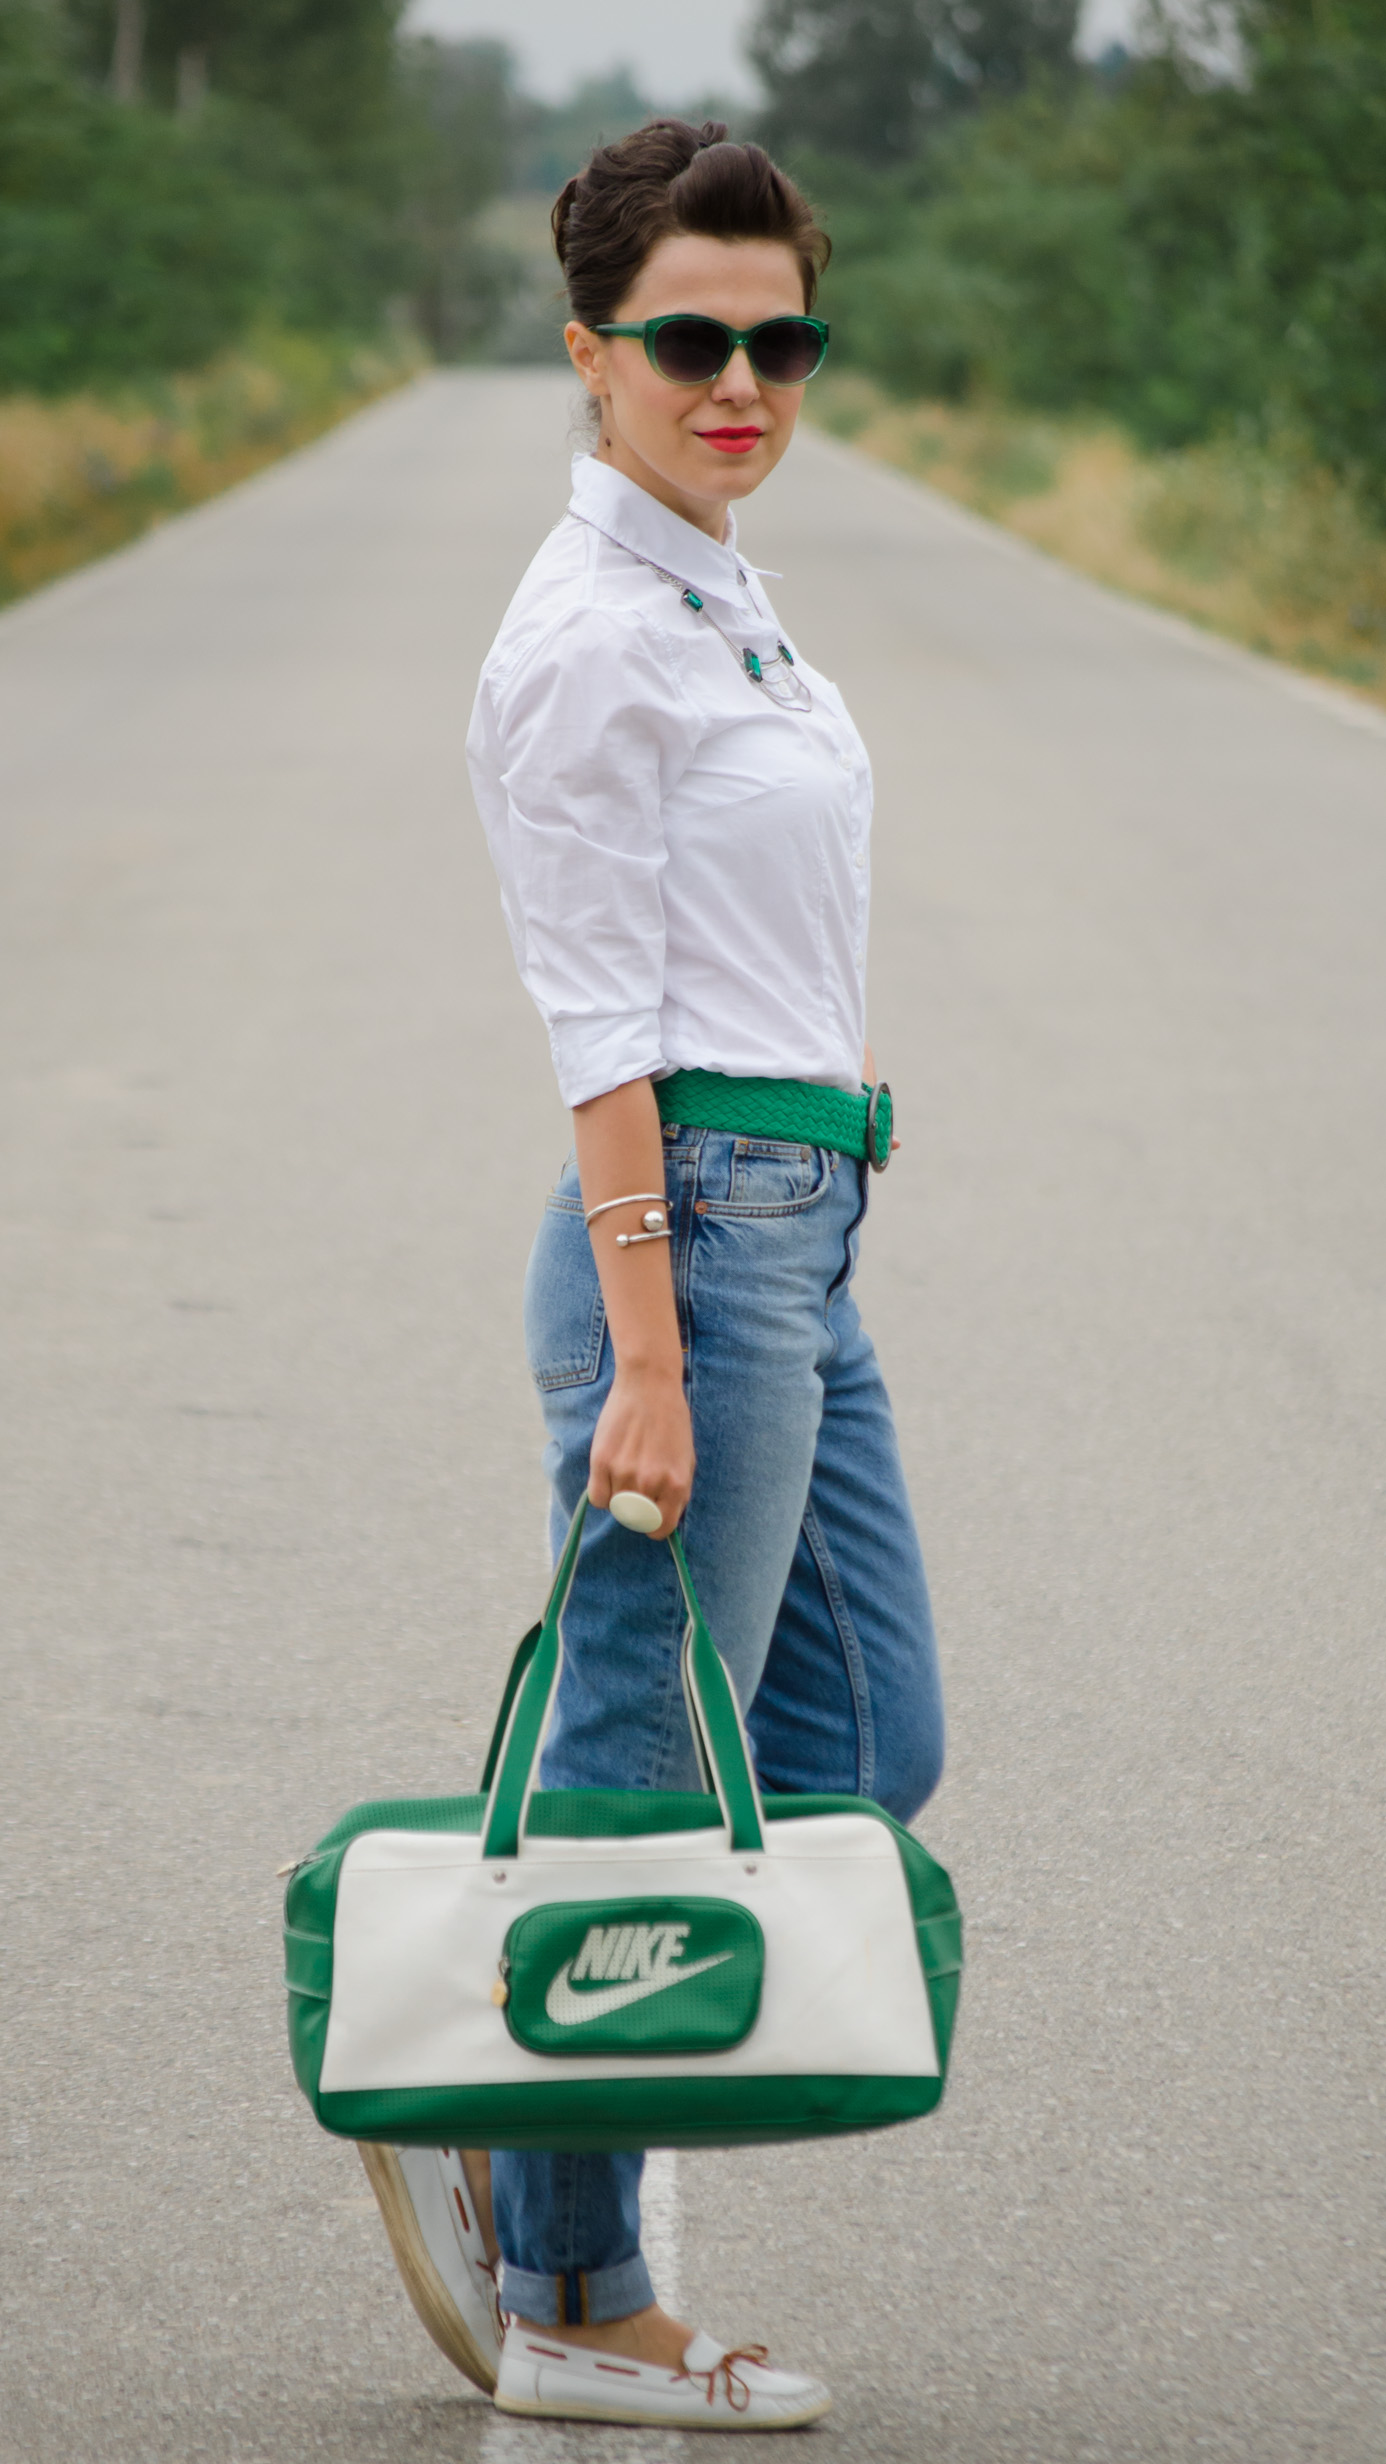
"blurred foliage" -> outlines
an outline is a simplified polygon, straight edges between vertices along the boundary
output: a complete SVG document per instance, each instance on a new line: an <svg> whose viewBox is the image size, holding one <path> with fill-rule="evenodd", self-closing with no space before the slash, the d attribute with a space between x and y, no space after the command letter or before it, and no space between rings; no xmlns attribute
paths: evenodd
<svg viewBox="0 0 1386 2464"><path fill-rule="evenodd" d="M399 168L394 86L396 26L404 0L139 0L141 90L155 107L174 108L182 88L185 110L203 88L286 121L322 165L347 186L389 193ZM64 0L73 64L93 82L105 80L115 52L119 0Z"/></svg>
<svg viewBox="0 0 1386 2464"><path fill-rule="evenodd" d="M763 0L747 46L768 98L760 133L773 152L804 146L873 166L910 161L949 115L985 99L1021 92L1037 75L1070 73L1079 0Z"/></svg>
<svg viewBox="0 0 1386 2464"><path fill-rule="evenodd" d="M1010 402L1046 416L1091 410L1164 452L1224 438L1317 461L1365 499L1386 508L1386 0L1230 0L1233 33L1192 46L1185 0L1148 57L1082 65L1071 56L1076 0L762 0L749 41L768 98L758 129L800 173L827 214L836 249L823 294L838 365L855 366L900 397ZM583 84L559 107L522 95L507 46L402 35L400 0L0 0L0 386L51 393L198 368L269 328L352 342L411 329L441 358L551 356L563 320L538 197L551 197L597 142L641 123L653 106L622 71ZM748 114L687 105L751 134Z"/></svg>
<svg viewBox="0 0 1386 2464"><path fill-rule="evenodd" d="M486 349L523 274L515 255L478 230L478 217L511 180L519 112L512 58L505 46L496 42L445 43L427 37L402 46L398 65L401 120L409 133L409 164L403 187L401 225L409 246L409 291L414 318L437 358L458 361Z"/></svg>
<svg viewBox="0 0 1386 2464"><path fill-rule="evenodd" d="M379 322L381 296L398 278L398 245L365 200L325 180L315 160L287 122L213 99L193 131L152 108L120 107L66 74L43 47L21 52L0 16L0 384L49 390L200 363L263 317L316 330L365 331Z"/></svg>
<svg viewBox="0 0 1386 2464"><path fill-rule="evenodd" d="M1351 489L1289 444L1265 445L1234 436L1160 452L1143 451L1124 430L1082 414L1050 415L996 402L904 404L859 371L826 374L809 398L817 424L938 487L1042 548L1110 585L1143 597L1243 643L1386 699L1386 538Z"/></svg>
<svg viewBox="0 0 1386 2464"><path fill-rule="evenodd" d="M411 322L444 358L482 349L518 272L509 258L478 236L477 216L512 174L515 106L510 59L501 46L397 41L394 0L151 0L131 21L143 38L120 91L115 0L0 0L0 386L53 392L197 367L262 326L359 339Z"/></svg>
<svg viewBox="0 0 1386 2464"><path fill-rule="evenodd" d="M830 150L826 107L785 119L797 87L788 82L775 99L785 152L827 214L836 249L822 299L834 331L834 360L864 369L900 395L1006 400L1053 412L1084 407L1120 420L1145 445L1168 449L1224 435L1294 444L1386 508L1386 9L1381 0L1246 0L1238 17L1237 74L1215 75L1171 27L1154 57L1033 80L1024 93L945 112L907 158L885 165L865 159L846 106ZM882 24L887 12L847 0L839 10L799 8L799 18L855 15ZM766 0L762 28L786 16L790 0Z"/></svg>
<svg viewBox="0 0 1386 2464"><path fill-rule="evenodd" d="M627 69L617 69L604 76L581 81L563 104L546 105L527 100L520 108L514 169L514 185L553 197L586 160L594 147L642 125L656 107L637 87Z"/></svg>
<svg viewBox="0 0 1386 2464"><path fill-rule="evenodd" d="M253 337L252 348L221 357L197 375L166 377L53 400L22 394L0 402L0 603L128 541L151 525L239 480L408 377L421 355L406 343L370 347L268 333Z"/></svg>

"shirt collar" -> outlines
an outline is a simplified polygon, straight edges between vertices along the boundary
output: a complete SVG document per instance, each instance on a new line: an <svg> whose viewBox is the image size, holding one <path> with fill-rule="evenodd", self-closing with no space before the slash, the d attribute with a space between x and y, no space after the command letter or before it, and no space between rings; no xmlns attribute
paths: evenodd
<svg viewBox="0 0 1386 2464"><path fill-rule="evenodd" d="M719 543L669 510L647 491L589 453L575 455L572 467L573 487L569 510L612 540L701 593L734 605L741 597L743 573L752 570L736 552L735 514L728 506L725 541Z"/></svg>

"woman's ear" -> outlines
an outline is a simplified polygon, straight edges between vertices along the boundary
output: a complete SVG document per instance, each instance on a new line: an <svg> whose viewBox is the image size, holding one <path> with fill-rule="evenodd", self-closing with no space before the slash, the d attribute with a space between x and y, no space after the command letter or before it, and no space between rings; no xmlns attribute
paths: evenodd
<svg viewBox="0 0 1386 2464"><path fill-rule="evenodd" d="M564 328L564 339L573 366L590 394L603 398L609 390L606 380L607 347L603 339L577 321L570 321Z"/></svg>

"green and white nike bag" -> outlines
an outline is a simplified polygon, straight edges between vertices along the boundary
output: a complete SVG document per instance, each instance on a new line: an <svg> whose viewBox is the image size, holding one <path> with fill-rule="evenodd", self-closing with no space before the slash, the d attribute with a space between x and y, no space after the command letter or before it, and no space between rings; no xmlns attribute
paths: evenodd
<svg viewBox="0 0 1386 2464"><path fill-rule="evenodd" d="M590 2149L723 2145L867 2130L926 2115L941 2098L961 1973L961 1920L948 1876L898 1823L863 1797L759 1795L732 1686L702 1619L678 1537L670 1542L688 1611L683 1650L684 1687L708 1792L536 1790L534 1780L562 1664L561 1618L577 1565L585 1498L575 1516L542 1620L515 1656L478 1796L365 1803L343 1818L289 1878L285 1925L290 2038L296 2077L324 2128L348 2138L422 2144Z"/></svg>

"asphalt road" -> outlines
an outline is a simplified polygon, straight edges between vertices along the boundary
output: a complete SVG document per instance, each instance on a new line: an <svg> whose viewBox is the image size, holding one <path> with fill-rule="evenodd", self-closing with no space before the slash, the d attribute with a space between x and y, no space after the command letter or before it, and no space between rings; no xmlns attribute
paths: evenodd
<svg viewBox="0 0 1386 2464"><path fill-rule="evenodd" d="M873 1203L864 1297L892 1385L935 1587L953 1724L950 1772L921 1829L957 1875L971 1949L953 2084L935 2121L876 2141L662 2160L651 2239L688 2316L822 2369L839 2408L789 2452L886 2464L1366 2463L1384 2452L1381 2163L1383 988L1386 732L1379 720L1128 607L833 446L805 438L742 532L813 657L843 682L879 771L872 1027L908 1143ZM275 1869L359 1796L453 1788L475 1773L502 1666L542 1584L540 1429L522 1366L518 1295L532 1221L566 1142L542 1034L516 984L461 759L475 668L522 564L564 502L566 387L529 373L439 378L0 623L5 1582L0 2449L6 2464L518 2464L674 2457L678 2437L506 2427L448 2371L407 2311L355 2157L310 2124L284 2054Z"/></svg>

